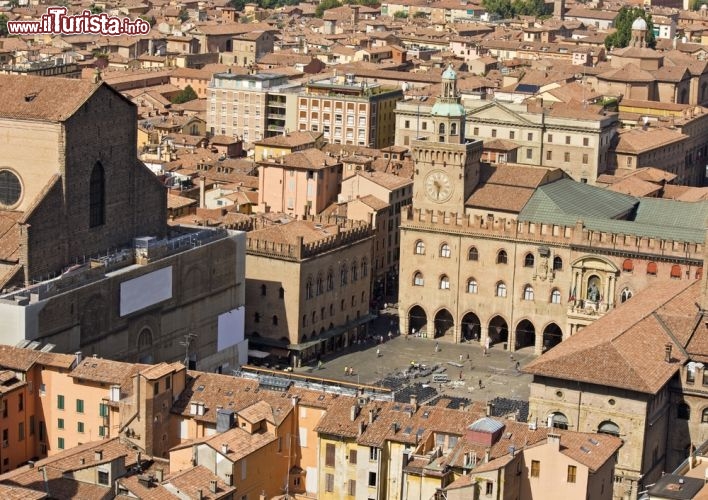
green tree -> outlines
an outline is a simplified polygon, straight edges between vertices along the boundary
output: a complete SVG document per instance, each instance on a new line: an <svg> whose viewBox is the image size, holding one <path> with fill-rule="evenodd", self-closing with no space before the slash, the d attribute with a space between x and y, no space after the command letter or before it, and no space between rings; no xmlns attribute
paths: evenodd
<svg viewBox="0 0 708 500"><path fill-rule="evenodd" d="M189 19L189 13L185 10L181 10L179 14L179 17L180 21L184 23L185 22Z"/></svg>
<svg viewBox="0 0 708 500"><path fill-rule="evenodd" d="M149 23L151 25L149 26L154 26L156 24L156 20L155 16L152 16L140 15L139 18Z"/></svg>
<svg viewBox="0 0 708 500"><path fill-rule="evenodd" d="M541 17L548 16L552 11L553 4L547 4L542 0L507 0L483 0L483 5L488 12L495 14L504 19L512 18L521 15L528 16Z"/></svg>
<svg viewBox="0 0 708 500"><path fill-rule="evenodd" d="M103 12L103 8L94 4L90 6L90 12L93 14L99 14Z"/></svg>
<svg viewBox="0 0 708 500"><path fill-rule="evenodd" d="M322 0L318 5L315 11L315 16L321 18L324 14L325 11L332 8L336 8L342 6L342 3L338 0Z"/></svg>
<svg viewBox="0 0 708 500"><path fill-rule="evenodd" d="M185 88L173 97L171 101L175 104L179 104L194 100L198 98L197 94L191 86L187 85Z"/></svg>
<svg viewBox="0 0 708 500"><path fill-rule="evenodd" d="M650 13L646 12L643 8L637 7L632 8L622 7L619 12L615 20L615 25L616 31L606 37L605 42L606 48L614 47L619 48L627 47L631 40L631 26L637 18L642 18L647 22L646 43L647 47L654 48L656 44L656 40L653 29L653 24Z"/></svg>
<svg viewBox="0 0 708 500"><path fill-rule="evenodd" d="M408 13L404 11L400 10L394 13L394 18L399 19L404 19L408 17Z"/></svg>
<svg viewBox="0 0 708 500"><path fill-rule="evenodd" d="M8 35L7 25L8 19L7 15L1 14L0 13L0 36L4 37Z"/></svg>
<svg viewBox="0 0 708 500"><path fill-rule="evenodd" d="M244 8L246 3L249 1L245 0L229 0L229 5L235 9L240 12L242 12Z"/></svg>
<svg viewBox="0 0 708 500"><path fill-rule="evenodd" d="M427 18L429 14L423 11L417 11L413 16L413 18L417 19L418 18Z"/></svg>
<svg viewBox="0 0 708 500"><path fill-rule="evenodd" d="M506 19L514 17L514 9L511 0L483 0L483 5L488 12L497 15L503 19Z"/></svg>

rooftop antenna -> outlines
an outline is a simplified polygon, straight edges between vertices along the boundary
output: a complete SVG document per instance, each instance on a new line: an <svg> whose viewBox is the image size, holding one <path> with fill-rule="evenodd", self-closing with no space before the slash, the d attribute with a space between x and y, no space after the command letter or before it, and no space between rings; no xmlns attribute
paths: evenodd
<svg viewBox="0 0 708 500"><path fill-rule="evenodd" d="M194 333L190 332L184 336L184 340L180 342L180 345L185 346L185 359L184 363L185 367L189 368L189 351L192 341L198 336Z"/></svg>

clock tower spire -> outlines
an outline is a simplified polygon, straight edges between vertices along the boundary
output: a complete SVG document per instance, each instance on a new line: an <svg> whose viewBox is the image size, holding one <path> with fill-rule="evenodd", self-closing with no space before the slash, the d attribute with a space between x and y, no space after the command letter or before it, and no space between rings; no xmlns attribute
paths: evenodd
<svg viewBox="0 0 708 500"><path fill-rule="evenodd" d="M465 202L479 182L482 141L465 138L466 112L462 104L457 87L457 74L450 64L442 75L442 90L431 111L431 117L433 122L432 135L425 137L418 137L411 143L415 165L413 204L414 208L458 213L463 215Z"/></svg>

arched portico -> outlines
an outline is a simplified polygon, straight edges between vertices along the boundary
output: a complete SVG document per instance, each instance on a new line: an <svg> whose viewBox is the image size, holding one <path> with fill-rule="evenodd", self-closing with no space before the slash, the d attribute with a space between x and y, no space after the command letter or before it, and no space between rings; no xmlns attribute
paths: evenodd
<svg viewBox="0 0 708 500"><path fill-rule="evenodd" d="M461 340L472 341L478 341L481 336L481 322L478 316L472 312L467 312L462 318L460 325L460 332Z"/></svg>
<svg viewBox="0 0 708 500"><path fill-rule="evenodd" d="M516 350L528 347L534 347L536 340L536 329L532 322L527 319L523 319L516 325L514 344Z"/></svg>
<svg viewBox="0 0 708 500"><path fill-rule="evenodd" d="M424 336L427 325L427 315L424 309L420 305L415 305L409 310L408 317L408 329L407 334Z"/></svg>
<svg viewBox="0 0 708 500"><path fill-rule="evenodd" d="M438 311L435 315L434 322L434 338L445 337L453 341L455 340L454 331L454 319L450 312L444 308Z"/></svg>
<svg viewBox="0 0 708 500"><path fill-rule="evenodd" d="M556 323L550 323L546 325L543 331L543 340L542 353L554 347L560 343L563 339L563 334L561 329Z"/></svg>
<svg viewBox="0 0 708 500"><path fill-rule="evenodd" d="M497 315L490 320L487 333L490 346L500 343L508 343L508 323L502 316Z"/></svg>

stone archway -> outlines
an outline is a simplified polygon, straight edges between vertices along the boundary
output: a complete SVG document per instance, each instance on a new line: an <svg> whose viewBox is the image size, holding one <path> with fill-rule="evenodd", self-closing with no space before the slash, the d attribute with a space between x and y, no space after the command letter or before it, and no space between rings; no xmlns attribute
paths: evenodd
<svg viewBox="0 0 708 500"><path fill-rule="evenodd" d="M488 331L489 340L489 344L492 345L502 342L508 342L508 325L505 319L500 316L494 316L490 321Z"/></svg>
<svg viewBox="0 0 708 500"><path fill-rule="evenodd" d="M424 309L420 306L416 305L411 308L408 315L408 322L409 334L423 336L425 333L427 322L427 315Z"/></svg>
<svg viewBox="0 0 708 500"><path fill-rule="evenodd" d="M443 308L436 313L434 321L434 338L446 336L454 336L454 320L451 314L448 310Z"/></svg>
<svg viewBox="0 0 708 500"><path fill-rule="evenodd" d="M481 322L478 316L474 312L469 312L463 316L460 324L461 328L460 334L462 339L469 341L476 341L480 339L481 331Z"/></svg>
<svg viewBox="0 0 708 500"><path fill-rule="evenodd" d="M543 350L544 352L552 348L562 342L563 336L562 331L558 325L554 323L550 323L544 328L543 333Z"/></svg>
<svg viewBox="0 0 708 500"><path fill-rule="evenodd" d="M531 321L524 319L517 324L515 332L515 349L517 350L526 347L531 347L535 346L535 341L536 337L535 332L535 328Z"/></svg>

